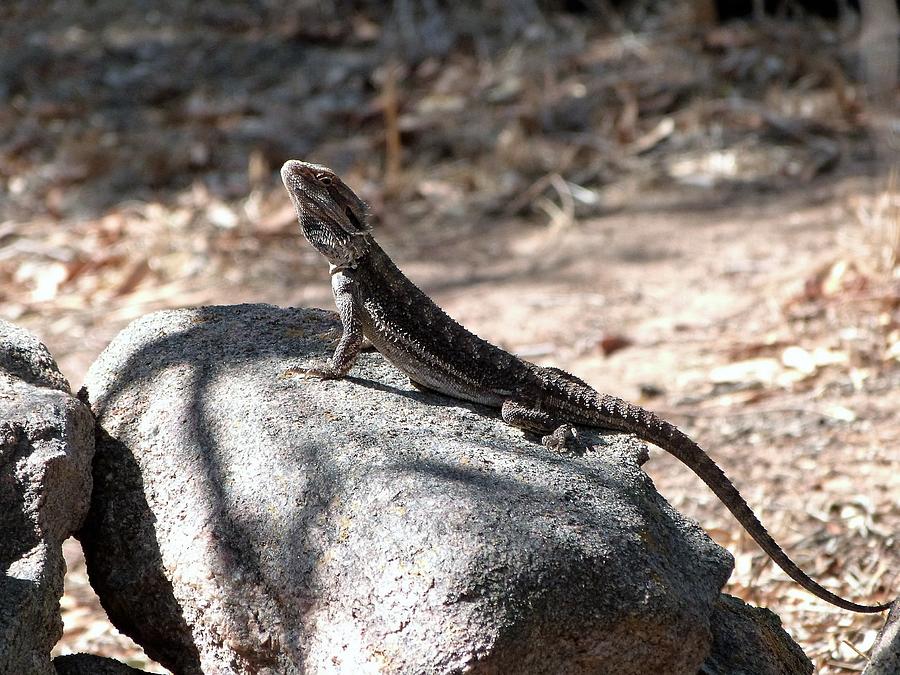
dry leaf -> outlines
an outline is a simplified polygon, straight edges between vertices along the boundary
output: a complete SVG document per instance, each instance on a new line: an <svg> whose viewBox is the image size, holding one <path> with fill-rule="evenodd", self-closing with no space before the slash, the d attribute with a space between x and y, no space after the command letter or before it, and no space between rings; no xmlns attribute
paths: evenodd
<svg viewBox="0 0 900 675"><path fill-rule="evenodd" d="M632 340L626 336L619 334L614 334L610 333L602 336L598 343L598 346L604 356L608 356L633 344Z"/></svg>

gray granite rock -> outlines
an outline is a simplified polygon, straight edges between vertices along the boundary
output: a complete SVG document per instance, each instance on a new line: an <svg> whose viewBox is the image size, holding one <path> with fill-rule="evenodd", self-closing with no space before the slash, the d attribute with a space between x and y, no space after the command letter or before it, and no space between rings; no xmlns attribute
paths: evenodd
<svg viewBox="0 0 900 675"><path fill-rule="evenodd" d="M255 305L160 312L138 320L121 333L91 367L86 385L100 426L91 512L82 535L90 578L114 624L141 644L151 656L178 673L454 673L697 673L712 644L710 621L733 562L698 526L679 515L657 493L639 466L646 449L627 435L599 436L600 450L577 459L553 454L502 423L492 411L414 390L379 354L363 354L350 379L323 382L290 376L284 371L327 356L341 330L332 313Z"/></svg>
<svg viewBox="0 0 900 675"><path fill-rule="evenodd" d="M67 385L43 345L27 332L0 321L0 568L5 572L0 578L0 673L39 675L55 672L50 662L50 651L63 632L58 599L62 596L65 567L61 546L64 539L80 526L89 504L94 436L93 418L85 406L69 394Z"/></svg>
<svg viewBox="0 0 900 675"><path fill-rule="evenodd" d="M713 643L711 652L700 671L700 675L810 675L814 670L813 664L785 632L777 615L767 609L750 606L739 599L723 594L715 607L712 621L713 633Z"/></svg>

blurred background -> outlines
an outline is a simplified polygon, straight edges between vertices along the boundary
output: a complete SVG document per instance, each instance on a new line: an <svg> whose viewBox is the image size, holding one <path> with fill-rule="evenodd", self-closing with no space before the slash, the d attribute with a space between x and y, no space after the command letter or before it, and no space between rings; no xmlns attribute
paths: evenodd
<svg viewBox="0 0 900 675"><path fill-rule="evenodd" d="M900 594L900 209L897 3L893 0L498 0L485 2L305 0L118 2L8 0L0 5L0 316L28 328L46 343L76 390L98 352L132 319L159 308L244 302L333 308L326 263L301 238L277 171L287 158L331 165L370 204L378 238L406 273L469 329L531 360L570 369L598 388L640 402L677 422L717 458L779 541L811 575L842 594L867 603ZM661 452L646 466L661 492L736 556L729 592L775 611L823 674L859 672L883 617L851 615L815 600L774 567L697 479ZM64 637L56 651L103 653L164 673L109 624L88 585L77 542L69 540Z"/></svg>

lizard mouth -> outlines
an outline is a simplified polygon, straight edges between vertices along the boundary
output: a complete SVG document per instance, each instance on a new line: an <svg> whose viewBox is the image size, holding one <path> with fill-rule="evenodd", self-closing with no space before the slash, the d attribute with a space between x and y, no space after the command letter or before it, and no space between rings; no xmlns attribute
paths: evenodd
<svg viewBox="0 0 900 675"><path fill-rule="evenodd" d="M361 231L365 229L360 222L350 207L346 206L344 210L345 215L350 222L356 230Z"/></svg>

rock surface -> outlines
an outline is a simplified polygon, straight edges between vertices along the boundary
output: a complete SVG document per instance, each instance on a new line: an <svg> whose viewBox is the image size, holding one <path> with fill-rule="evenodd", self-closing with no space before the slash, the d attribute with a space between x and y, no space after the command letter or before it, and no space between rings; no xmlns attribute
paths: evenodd
<svg viewBox="0 0 900 675"><path fill-rule="evenodd" d="M783 630L779 618L769 610L750 606L739 599L723 594L715 608L712 622L713 632L713 648L700 671L700 675L811 675L815 667L799 647Z"/></svg>
<svg viewBox="0 0 900 675"><path fill-rule="evenodd" d="M33 675L55 672L50 662L50 650L62 635L59 601L62 594L65 565L61 547L64 539L80 526L88 507L91 487L91 460L94 448L94 421L86 407L68 393L68 385L42 344L25 331L0 320L0 567L6 572L0 579L0 673L26 673Z"/></svg>
<svg viewBox="0 0 900 675"><path fill-rule="evenodd" d="M91 513L81 536L91 580L113 623L140 643L150 655L178 673L402 673L439 672L697 673L711 645L710 619L731 568L731 556L663 501L639 466L646 449L627 435L598 436L600 450L579 458L561 457L526 439L484 409L410 389L400 374L376 354L363 354L350 379L324 382L287 375L284 371L326 357L341 331L332 313L254 305L159 312L135 322L118 336L91 368L86 385L100 426Z"/></svg>

